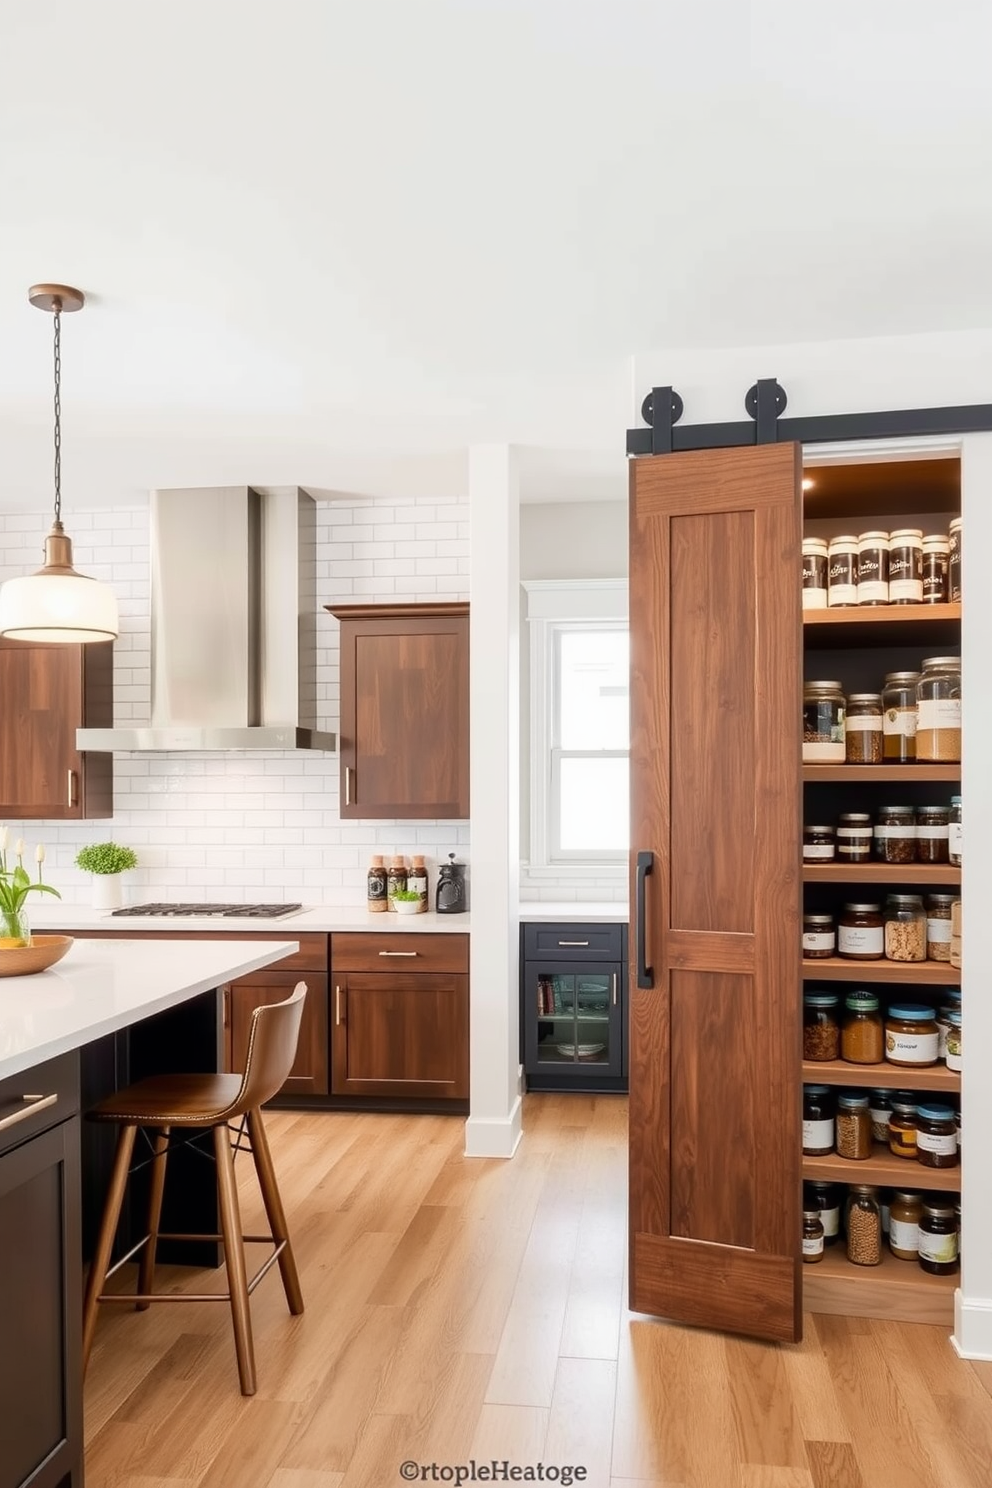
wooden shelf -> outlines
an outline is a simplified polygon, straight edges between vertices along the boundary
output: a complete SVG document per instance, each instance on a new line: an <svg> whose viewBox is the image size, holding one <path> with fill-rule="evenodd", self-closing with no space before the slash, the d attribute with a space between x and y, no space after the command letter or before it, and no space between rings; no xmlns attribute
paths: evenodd
<svg viewBox="0 0 992 1488"><path fill-rule="evenodd" d="M867 883L889 885L945 885L958 888L961 883L961 867L944 864L893 864L873 862L849 865L842 863L804 864L802 870L803 882L847 884Z"/></svg>
<svg viewBox="0 0 992 1488"><path fill-rule="evenodd" d="M958 986L961 981L961 969L944 962L901 962L889 960L860 961L836 957L815 960L803 959L802 964L802 979L818 981L848 981L933 986Z"/></svg>
<svg viewBox="0 0 992 1488"><path fill-rule="evenodd" d="M919 783L934 782L957 783L961 778L961 763L944 764L872 765L826 764L804 764L801 768L802 780L807 783L828 782Z"/></svg>
<svg viewBox="0 0 992 1488"><path fill-rule="evenodd" d="M848 1184L863 1183L915 1191L960 1191L962 1171L960 1164L950 1168L938 1169L927 1168L916 1160L897 1157L882 1143L874 1142L872 1157L858 1161L842 1158L836 1154L815 1158L803 1156L801 1171L803 1181L830 1182Z"/></svg>
<svg viewBox="0 0 992 1488"><path fill-rule="evenodd" d="M842 1238L837 1244L826 1249L822 1262L802 1266L803 1308L808 1312L899 1320L948 1326L953 1325L954 1293L960 1281L959 1271L940 1278L924 1271L917 1262L902 1261L893 1256L884 1242L881 1264L874 1267L855 1266L847 1260Z"/></svg>
<svg viewBox="0 0 992 1488"><path fill-rule="evenodd" d="M863 1088L919 1090L942 1095L958 1094L961 1089L961 1073L947 1069L943 1064L917 1069L901 1067L886 1061L873 1065L857 1065L842 1060L830 1061L805 1061L802 1065L803 1082Z"/></svg>
<svg viewBox="0 0 992 1488"><path fill-rule="evenodd" d="M809 483L803 490L803 508L806 519L844 521L835 531L864 531L867 526L906 526L912 513L931 516L944 512L948 519L961 513L961 462L958 454L941 453L924 457L894 458L889 450L872 456L849 459L806 457L803 474ZM873 519L884 516L899 520L876 523Z"/></svg>
<svg viewBox="0 0 992 1488"><path fill-rule="evenodd" d="M850 647L921 646L951 644L961 620L961 603L860 607L805 611L803 618L804 643L807 650L838 649Z"/></svg>

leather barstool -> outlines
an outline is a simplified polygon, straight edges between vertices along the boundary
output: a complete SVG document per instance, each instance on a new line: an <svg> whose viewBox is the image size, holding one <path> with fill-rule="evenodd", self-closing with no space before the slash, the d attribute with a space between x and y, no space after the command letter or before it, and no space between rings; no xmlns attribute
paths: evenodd
<svg viewBox="0 0 992 1488"><path fill-rule="evenodd" d="M307 986L301 981L286 1001L256 1008L252 1016L244 1076L233 1074L189 1074L149 1077L116 1093L87 1113L95 1120L120 1126L112 1175L86 1291L83 1324L83 1369L89 1361L100 1303L131 1303L141 1311L154 1301L230 1300L241 1391L245 1396L256 1393L256 1377L248 1295L277 1260L290 1312L298 1316L305 1308L260 1107L283 1086L293 1065ZM193 1128L211 1128L217 1176L221 1232L212 1236L159 1234L170 1131ZM208 1294L153 1293L157 1240L222 1240L228 1276L228 1291ZM139 1126L153 1131L147 1233L113 1267L109 1265ZM271 1235L242 1234L233 1157L247 1134ZM136 1293L105 1294L106 1279L141 1250ZM275 1249L249 1282L246 1271L243 1241L272 1241Z"/></svg>

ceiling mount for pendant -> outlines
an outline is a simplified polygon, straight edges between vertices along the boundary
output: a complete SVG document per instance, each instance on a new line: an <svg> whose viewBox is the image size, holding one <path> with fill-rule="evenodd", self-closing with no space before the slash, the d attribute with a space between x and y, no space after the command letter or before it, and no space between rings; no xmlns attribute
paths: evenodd
<svg viewBox="0 0 992 1488"><path fill-rule="evenodd" d="M45 283L32 286L28 293L30 303L37 308L53 313L59 312L69 313L81 310L85 303L85 294L74 287L58 284Z"/></svg>

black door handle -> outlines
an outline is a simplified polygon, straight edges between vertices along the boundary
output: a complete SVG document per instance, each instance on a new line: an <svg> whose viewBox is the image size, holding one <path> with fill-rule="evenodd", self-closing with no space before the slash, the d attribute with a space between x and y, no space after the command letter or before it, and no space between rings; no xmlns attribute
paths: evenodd
<svg viewBox="0 0 992 1488"><path fill-rule="evenodd" d="M652 851L638 851L636 863L636 903L635 907L636 923L636 984L639 989L652 989L654 984L653 968L646 964L646 878L652 872L654 855Z"/></svg>

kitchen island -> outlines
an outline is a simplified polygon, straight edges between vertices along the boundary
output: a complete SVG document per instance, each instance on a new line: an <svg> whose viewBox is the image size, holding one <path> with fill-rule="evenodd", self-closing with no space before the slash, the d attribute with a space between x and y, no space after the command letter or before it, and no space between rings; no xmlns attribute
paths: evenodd
<svg viewBox="0 0 992 1488"><path fill-rule="evenodd" d="M78 941L55 967L33 976L0 978L0 1317L4 1318L0 1358L0 1488L80 1488L83 1483L81 1350L82 1202L80 1114L89 1104L79 1075L92 1051L115 1047L114 1070L125 1079L162 1070L202 1067L217 1058L220 1016L216 989L232 979L256 971L293 953L298 942L287 940L167 941L154 944L111 938ZM131 1035L139 1036L135 1063L126 1058ZM183 1021L188 1010L199 1012L192 1025Z"/></svg>

